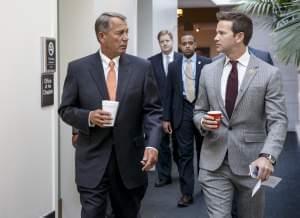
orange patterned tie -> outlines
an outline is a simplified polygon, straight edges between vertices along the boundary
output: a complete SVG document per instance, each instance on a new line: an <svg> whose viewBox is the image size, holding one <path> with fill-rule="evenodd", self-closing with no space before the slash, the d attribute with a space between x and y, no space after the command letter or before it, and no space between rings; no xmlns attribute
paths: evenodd
<svg viewBox="0 0 300 218"><path fill-rule="evenodd" d="M106 82L107 88L108 89L109 99L114 101L115 99L116 101L116 90L117 86L116 85L116 76L115 67L114 69L115 63L112 61L110 61L109 64L109 70L107 76Z"/></svg>

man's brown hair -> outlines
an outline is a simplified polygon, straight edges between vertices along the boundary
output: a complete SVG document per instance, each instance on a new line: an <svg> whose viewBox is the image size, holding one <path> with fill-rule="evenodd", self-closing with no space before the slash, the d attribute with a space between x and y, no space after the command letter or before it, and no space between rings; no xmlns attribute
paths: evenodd
<svg viewBox="0 0 300 218"><path fill-rule="evenodd" d="M216 15L218 21L222 21L223 20L228 21L232 21L232 32L235 34L242 32L244 33L244 41L243 41L246 46L248 45L253 33L253 24L251 18L246 15L242 13L236 12L225 12L221 11L223 12L218 12Z"/></svg>
<svg viewBox="0 0 300 218"><path fill-rule="evenodd" d="M168 36L172 39L170 40L173 40L173 36L171 32L167 30L162 30L158 33L157 37L158 41L160 41L160 37L163 35L170 35Z"/></svg>

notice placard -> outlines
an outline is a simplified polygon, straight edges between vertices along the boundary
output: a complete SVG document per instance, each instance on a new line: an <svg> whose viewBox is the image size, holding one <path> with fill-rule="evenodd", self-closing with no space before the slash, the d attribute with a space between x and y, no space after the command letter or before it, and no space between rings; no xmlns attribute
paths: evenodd
<svg viewBox="0 0 300 218"><path fill-rule="evenodd" d="M56 42L55 38L43 37L41 37L42 51L42 73L56 72Z"/></svg>
<svg viewBox="0 0 300 218"><path fill-rule="evenodd" d="M43 73L41 76L41 106L43 107L47 106L55 104L54 103L54 75L51 73Z"/></svg>

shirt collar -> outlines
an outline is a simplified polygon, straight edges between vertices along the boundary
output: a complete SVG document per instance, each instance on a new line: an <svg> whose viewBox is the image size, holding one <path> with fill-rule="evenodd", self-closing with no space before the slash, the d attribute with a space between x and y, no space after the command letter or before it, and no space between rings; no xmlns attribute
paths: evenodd
<svg viewBox="0 0 300 218"><path fill-rule="evenodd" d="M247 46L246 48L246 52L245 50L244 54L237 59L238 63L244 66L245 67L247 67L248 64L250 59L250 56L249 51ZM227 65L229 63L230 59L226 56L225 61L225 65Z"/></svg>
<svg viewBox="0 0 300 218"><path fill-rule="evenodd" d="M174 56L174 51L172 51L168 54L166 54L162 53L163 57L167 57L167 56L171 58L175 57Z"/></svg>
<svg viewBox="0 0 300 218"><path fill-rule="evenodd" d="M110 63L111 59L106 56L106 55L101 52L101 49L99 49L99 53L102 61L106 66L109 66L109 61ZM115 64L115 67L118 68L120 56L118 56L112 59L112 60Z"/></svg>
<svg viewBox="0 0 300 218"><path fill-rule="evenodd" d="M194 53L192 57L188 58L187 59L184 55L183 58L183 62L185 63L189 60L193 60L191 61L195 63L196 61L196 53Z"/></svg>

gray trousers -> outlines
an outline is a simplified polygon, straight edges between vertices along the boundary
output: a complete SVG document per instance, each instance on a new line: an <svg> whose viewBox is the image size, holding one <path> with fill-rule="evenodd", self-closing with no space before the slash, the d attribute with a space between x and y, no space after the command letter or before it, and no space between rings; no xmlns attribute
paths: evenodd
<svg viewBox="0 0 300 218"><path fill-rule="evenodd" d="M204 194L204 198L208 209L208 213L210 218L231 218L232 201L234 195L234 191L236 191L238 197L237 201L238 215L239 218L264 218L265 194L262 188L252 197L251 196L252 190L255 185L257 181L249 176L240 176L233 174L228 164L228 160L225 160L220 168L215 171L208 171L204 169L200 169L199 176L199 180Z"/></svg>

